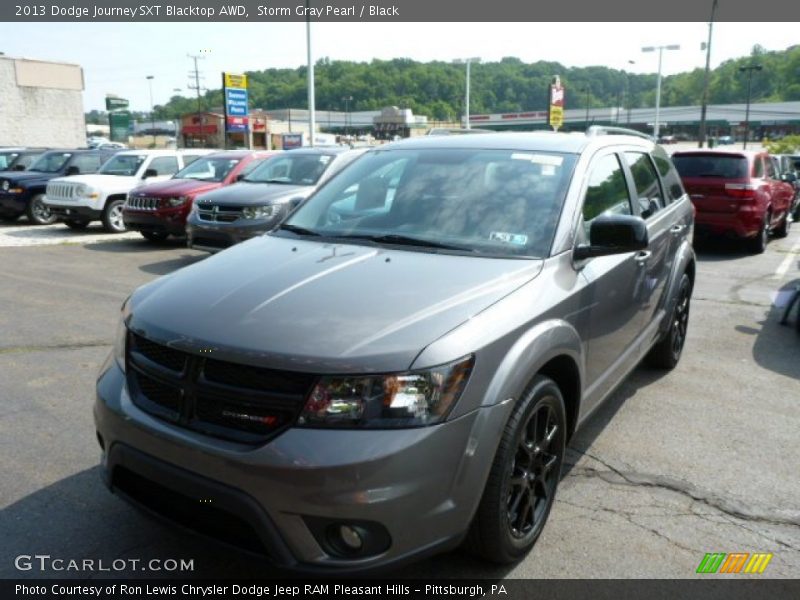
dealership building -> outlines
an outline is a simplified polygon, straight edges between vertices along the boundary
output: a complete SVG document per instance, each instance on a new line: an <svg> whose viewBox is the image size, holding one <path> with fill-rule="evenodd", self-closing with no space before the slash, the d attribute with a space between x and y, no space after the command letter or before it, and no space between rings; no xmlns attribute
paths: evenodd
<svg viewBox="0 0 800 600"><path fill-rule="evenodd" d="M83 100L84 81L82 68L78 65L8 57L0 55L0 146L63 147L85 147L86 139Z"/></svg>

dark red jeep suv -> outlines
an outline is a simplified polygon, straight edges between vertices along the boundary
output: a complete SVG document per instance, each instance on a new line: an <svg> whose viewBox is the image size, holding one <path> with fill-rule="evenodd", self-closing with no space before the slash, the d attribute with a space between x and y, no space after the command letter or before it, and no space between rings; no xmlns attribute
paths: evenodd
<svg viewBox="0 0 800 600"><path fill-rule="evenodd" d="M123 219L128 230L138 230L149 241L162 241L170 235L185 236L186 219L195 197L200 194L234 183L243 177L262 161L276 153L264 151L246 151L225 151L202 156L174 175L171 179L138 187L129 193L123 211Z"/></svg>

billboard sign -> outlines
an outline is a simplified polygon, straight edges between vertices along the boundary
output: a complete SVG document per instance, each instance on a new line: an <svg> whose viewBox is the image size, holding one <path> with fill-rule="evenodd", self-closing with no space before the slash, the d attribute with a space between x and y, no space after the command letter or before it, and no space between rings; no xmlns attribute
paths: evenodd
<svg viewBox="0 0 800 600"><path fill-rule="evenodd" d="M106 110L108 111L123 110L129 108L129 101L130 100L113 96L106 96L105 100Z"/></svg>
<svg viewBox="0 0 800 600"><path fill-rule="evenodd" d="M131 122L131 116L129 112L125 111L119 111L117 112L109 112L109 129L110 133L109 137L111 141L124 143L128 143L129 134Z"/></svg>
<svg viewBox="0 0 800 600"><path fill-rule="evenodd" d="M563 125L565 92L559 76L555 76L549 87L548 110L547 123L556 131Z"/></svg>
<svg viewBox="0 0 800 600"><path fill-rule="evenodd" d="M288 133L282 135L282 149L286 150L303 147L303 137L302 133Z"/></svg>
<svg viewBox="0 0 800 600"><path fill-rule="evenodd" d="M224 112L225 114L226 132L244 132L248 131L249 123L248 93L247 88L247 75L224 73L223 74Z"/></svg>

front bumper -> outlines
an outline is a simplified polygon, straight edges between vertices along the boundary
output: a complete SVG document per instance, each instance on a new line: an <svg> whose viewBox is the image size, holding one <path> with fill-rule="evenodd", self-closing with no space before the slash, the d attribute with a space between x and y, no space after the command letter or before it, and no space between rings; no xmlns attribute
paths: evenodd
<svg viewBox="0 0 800 600"><path fill-rule="evenodd" d="M90 221L102 218L102 210L98 210L90 207L78 205L54 204L48 201L47 205L55 216L62 220L71 220Z"/></svg>
<svg viewBox="0 0 800 600"><path fill-rule="evenodd" d="M305 572L330 573L353 573L394 566L422 555L452 548L461 541L477 508L499 440L513 405L510 401L483 408L437 426L413 429L360 431L291 428L261 448L244 447L184 430L144 413L133 404L126 389L124 374L112 360L98 381L94 416L99 438L104 449L104 475L110 487L130 497L130 478L146 488L151 484L148 497L171 497L177 492L195 509L206 506L239 519L263 548L270 561L284 568ZM374 523L388 533L390 545L376 554L348 559L329 550L314 523ZM215 524L224 520L217 512L202 520ZM175 521L169 510L150 505L151 509Z"/></svg>
<svg viewBox="0 0 800 600"><path fill-rule="evenodd" d="M186 216L185 211L176 211L160 213L137 211L127 209L123 211L123 218L126 228L129 230L164 233L179 236L185 235L185 230Z"/></svg>
<svg viewBox="0 0 800 600"><path fill-rule="evenodd" d="M11 194L0 191L0 215L9 216L20 215L26 210L28 199L28 193Z"/></svg>
<svg viewBox="0 0 800 600"><path fill-rule="evenodd" d="M229 223L202 221L195 216L190 216L187 221L186 232L189 247L211 252L215 252L245 241L270 231L278 221L278 219L262 220L248 220L242 219Z"/></svg>

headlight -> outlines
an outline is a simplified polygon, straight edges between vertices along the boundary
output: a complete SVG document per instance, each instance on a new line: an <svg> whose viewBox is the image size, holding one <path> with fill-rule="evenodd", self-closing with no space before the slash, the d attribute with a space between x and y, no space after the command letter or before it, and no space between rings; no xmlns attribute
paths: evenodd
<svg viewBox="0 0 800 600"><path fill-rule="evenodd" d="M272 217L273 215L277 213L278 207L275 205L268 205L264 206L259 206L245 207L242 211L243 218L248 219L260 219Z"/></svg>
<svg viewBox="0 0 800 600"><path fill-rule="evenodd" d="M168 202L171 207L176 207L184 205L187 202L188 198L184 196L179 196L181 197L177 197L169 198Z"/></svg>
<svg viewBox="0 0 800 600"><path fill-rule="evenodd" d="M113 352L114 358L121 370L125 373L125 360L127 333L127 322L130 316L129 302L129 298L124 301L121 309L121 313L118 321L114 339Z"/></svg>
<svg viewBox="0 0 800 600"><path fill-rule="evenodd" d="M426 370L384 375L360 376L326 376L321 378L311 392L297 422L299 426L315 427L370 428L401 428L425 426L443 422L464 390L474 364L474 357L470 356L456 362Z"/></svg>
<svg viewBox="0 0 800 600"><path fill-rule="evenodd" d="M91 191L91 188L85 184L77 184L75 191L75 195L78 197L84 197L88 196Z"/></svg>

